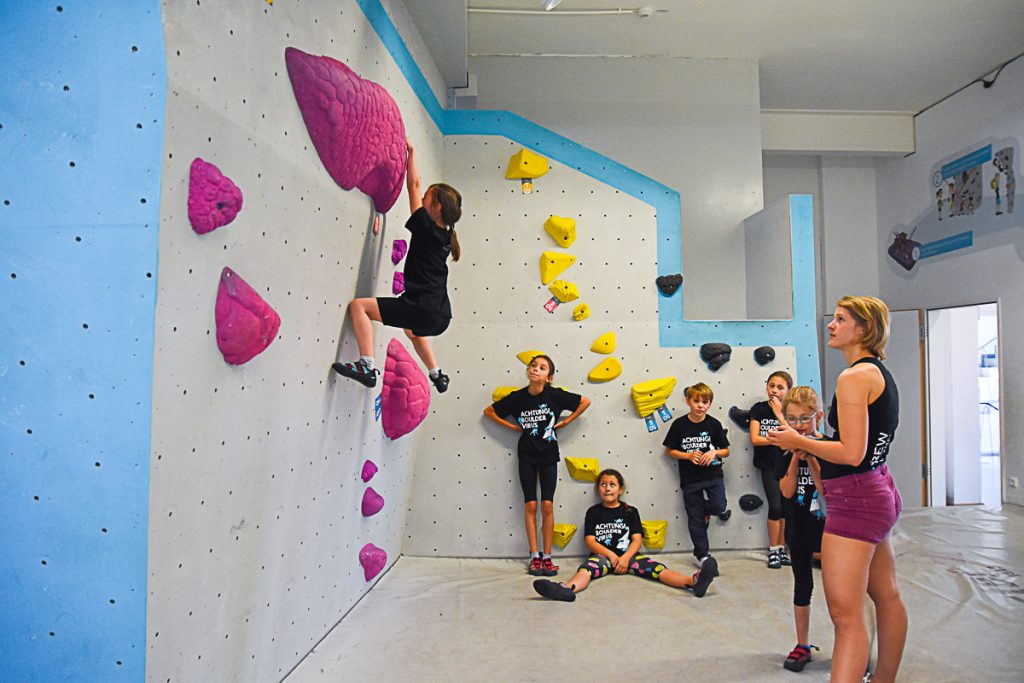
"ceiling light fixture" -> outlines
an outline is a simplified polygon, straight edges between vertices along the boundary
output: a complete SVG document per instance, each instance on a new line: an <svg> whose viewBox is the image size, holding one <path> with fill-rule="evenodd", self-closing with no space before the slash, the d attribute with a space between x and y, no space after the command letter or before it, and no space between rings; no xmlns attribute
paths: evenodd
<svg viewBox="0 0 1024 683"><path fill-rule="evenodd" d="M560 10L551 12L562 0L543 0L542 9L518 9L496 8L467 7L467 13L484 14L517 15L544 15L565 17L570 16L624 15L634 15L644 19L660 14L667 14L669 10L657 9L647 6L635 8L600 9Z"/></svg>
<svg viewBox="0 0 1024 683"><path fill-rule="evenodd" d="M545 11L549 11L553 9L560 4L561 0L543 0L543 8Z"/></svg>

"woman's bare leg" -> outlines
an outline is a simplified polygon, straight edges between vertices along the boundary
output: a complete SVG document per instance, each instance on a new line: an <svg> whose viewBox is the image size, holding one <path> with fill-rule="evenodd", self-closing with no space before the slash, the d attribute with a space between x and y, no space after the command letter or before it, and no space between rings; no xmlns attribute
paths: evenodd
<svg viewBox="0 0 1024 683"><path fill-rule="evenodd" d="M827 533L823 536L822 551L822 573L826 600L835 631L831 676L832 683L860 683L867 668L870 656L868 635L864 620L864 599L867 592L869 569L876 547L869 543Z"/></svg>
<svg viewBox="0 0 1024 683"><path fill-rule="evenodd" d="M867 591L875 606L877 625L878 658L872 680L877 683L889 683L895 680L900 663L905 643L908 624L907 612L897 585L894 556L889 537L877 546L870 568Z"/></svg>

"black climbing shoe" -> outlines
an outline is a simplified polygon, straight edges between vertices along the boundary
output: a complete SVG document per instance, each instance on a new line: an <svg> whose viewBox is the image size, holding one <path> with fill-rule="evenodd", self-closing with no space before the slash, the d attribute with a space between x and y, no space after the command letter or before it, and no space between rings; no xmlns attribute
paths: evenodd
<svg viewBox="0 0 1024 683"><path fill-rule="evenodd" d="M713 557L709 556L704 561L701 566L700 570L693 575L693 582L692 589L696 597L700 598L704 596L713 579L719 575L717 560Z"/></svg>
<svg viewBox="0 0 1024 683"><path fill-rule="evenodd" d="M723 522L727 522L731 517L732 513L731 509L727 509L717 516Z"/></svg>
<svg viewBox="0 0 1024 683"><path fill-rule="evenodd" d="M538 579L533 582L533 586L536 592L543 597L554 600L569 602L575 601L576 595L572 589L559 583L546 579Z"/></svg>
<svg viewBox="0 0 1024 683"><path fill-rule="evenodd" d="M381 372L374 368L370 368L361 358L354 363L344 363L336 362L332 364L332 369L336 372L345 377L353 379L370 388L375 387L377 380L377 376Z"/></svg>
<svg viewBox="0 0 1024 683"><path fill-rule="evenodd" d="M439 370L436 376L431 376L430 379L439 393L446 393L451 378Z"/></svg>

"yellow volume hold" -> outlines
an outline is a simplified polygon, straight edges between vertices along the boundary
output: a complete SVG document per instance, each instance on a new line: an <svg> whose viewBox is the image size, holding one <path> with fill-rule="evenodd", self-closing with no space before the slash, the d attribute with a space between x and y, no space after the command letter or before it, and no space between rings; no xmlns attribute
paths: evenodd
<svg viewBox="0 0 1024 683"><path fill-rule="evenodd" d="M579 294L577 286L573 283L558 279L551 283L548 288L552 295L556 297L562 304L579 298Z"/></svg>
<svg viewBox="0 0 1024 683"><path fill-rule="evenodd" d="M609 354L614 352L616 347L616 337L614 332L608 332L598 337L593 343L590 350L596 353Z"/></svg>
<svg viewBox="0 0 1024 683"><path fill-rule="evenodd" d="M574 219L566 217L561 217L552 215L544 222L544 228L551 238L561 247L566 248L572 245L576 238L576 223Z"/></svg>
<svg viewBox="0 0 1024 683"><path fill-rule="evenodd" d="M577 526L573 524L561 523L553 525L553 541L558 547L563 549L567 546L574 536L577 530Z"/></svg>
<svg viewBox="0 0 1024 683"><path fill-rule="evenodd" d="M647 520L642 522L642 529L643 543L647 548L656 549L664 548L666 537L668 521L664 520Z"/></svg>
<svg viewBox="0 0 1024 683"><path fill-rule="evenodd" d="M540 355L547 355L544 351L536 350L527 350L521 352L517 354L517 358L525 365L529 365L533 358Z"/></svg>
<svg viewBox="0 0 1024 683"><path fill-rule="evenodd" d="M599 460L596 458L582 458L566 457L565 461L571 477L579 481L595 482L600 471Z"/></svg>
<svg viewBox="0 0 1024 683"><path fill-rule="evenodd" d="M545 157L524 148L511 157L505 175L506 179L534 179L544 175L549 171L549 166L548 161Z"/></svg>
<svg viewBox="0 0 1024 683"><path fill-rule="evenodd" d="M592 382L605 382L614 379L620 375L622 371L622 366L619 360L614 357L608 357L592 369L588 375L588 379Z"/></svg>
<svg viewBox="0 0 1024 683"><path fill-rule="evenodd" d="M631 396L641 417L647 417L660 407L664 405L674 388L677 380L674 376L651 380L635 384L631 390Z"/></svg>
<svg viewBox="0 0 1024 683"><path fill-rule="evenodd" d="M541 254L539 264L542 284L547 285L550 283L559 275L575 262L576 257L570 254L550 251L546 251Z"/></svg>

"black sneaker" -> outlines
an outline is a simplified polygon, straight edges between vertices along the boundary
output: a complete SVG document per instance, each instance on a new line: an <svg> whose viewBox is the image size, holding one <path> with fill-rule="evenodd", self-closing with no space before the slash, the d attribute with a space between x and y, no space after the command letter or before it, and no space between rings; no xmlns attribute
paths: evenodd
<svg viewBox="0 0 1024 683"><path fill-rule="evenodd" d="M554 600L569 602L575 601L576 595L572 589L559 583L546 579L538 579L533 582L533 586L536 592L543 597Z"/></svg>
<svg viewBox="0 0 1024 683"><path fill-rule="evenodd" d="M332 364L332 369L341 375L348 378L354 379L366 386L371 388L375 386L377 381L377 376L381 372L375 368L370 368L364 360L360 359L353 363L344 363L336 362Z"/></svg>
<svg viewBox="0 0 1024 683"><path fill-rule="evenodd" d="M451 378L439 370L437 376L430 376L430 379L439 393L446 393Z"/></svg>
<svg viewBox="0 0 1024 683"><path fill-rule="evenodd" d="M768 568L773 569L777 569L781 568L782 564L781 560L781 556L778 550L771 548L769 551L767 564Z"/></svg>
<svg viewBox="0 0 1024 683"><path fill-rule="evenodd" d="M717 516L723 522L727 522L731 517L732 513L732 509L727 509Z"/></svg>
<svg viewBox="0 0 1024 683"><path fill-rule="evenodd" d="M692 589L696 597L700 598L704 596L713 579L719 575L717 560L713 556L708 556L703 562L701 567L693 576L693 582Z"/></svg>
<svg viewBox="0 0 1024 683"><path fill-rule="evenodd" d="M781 564L783 566L792 566L792 562L790 557L785 547L783 547L779 553Z"/></svg>

